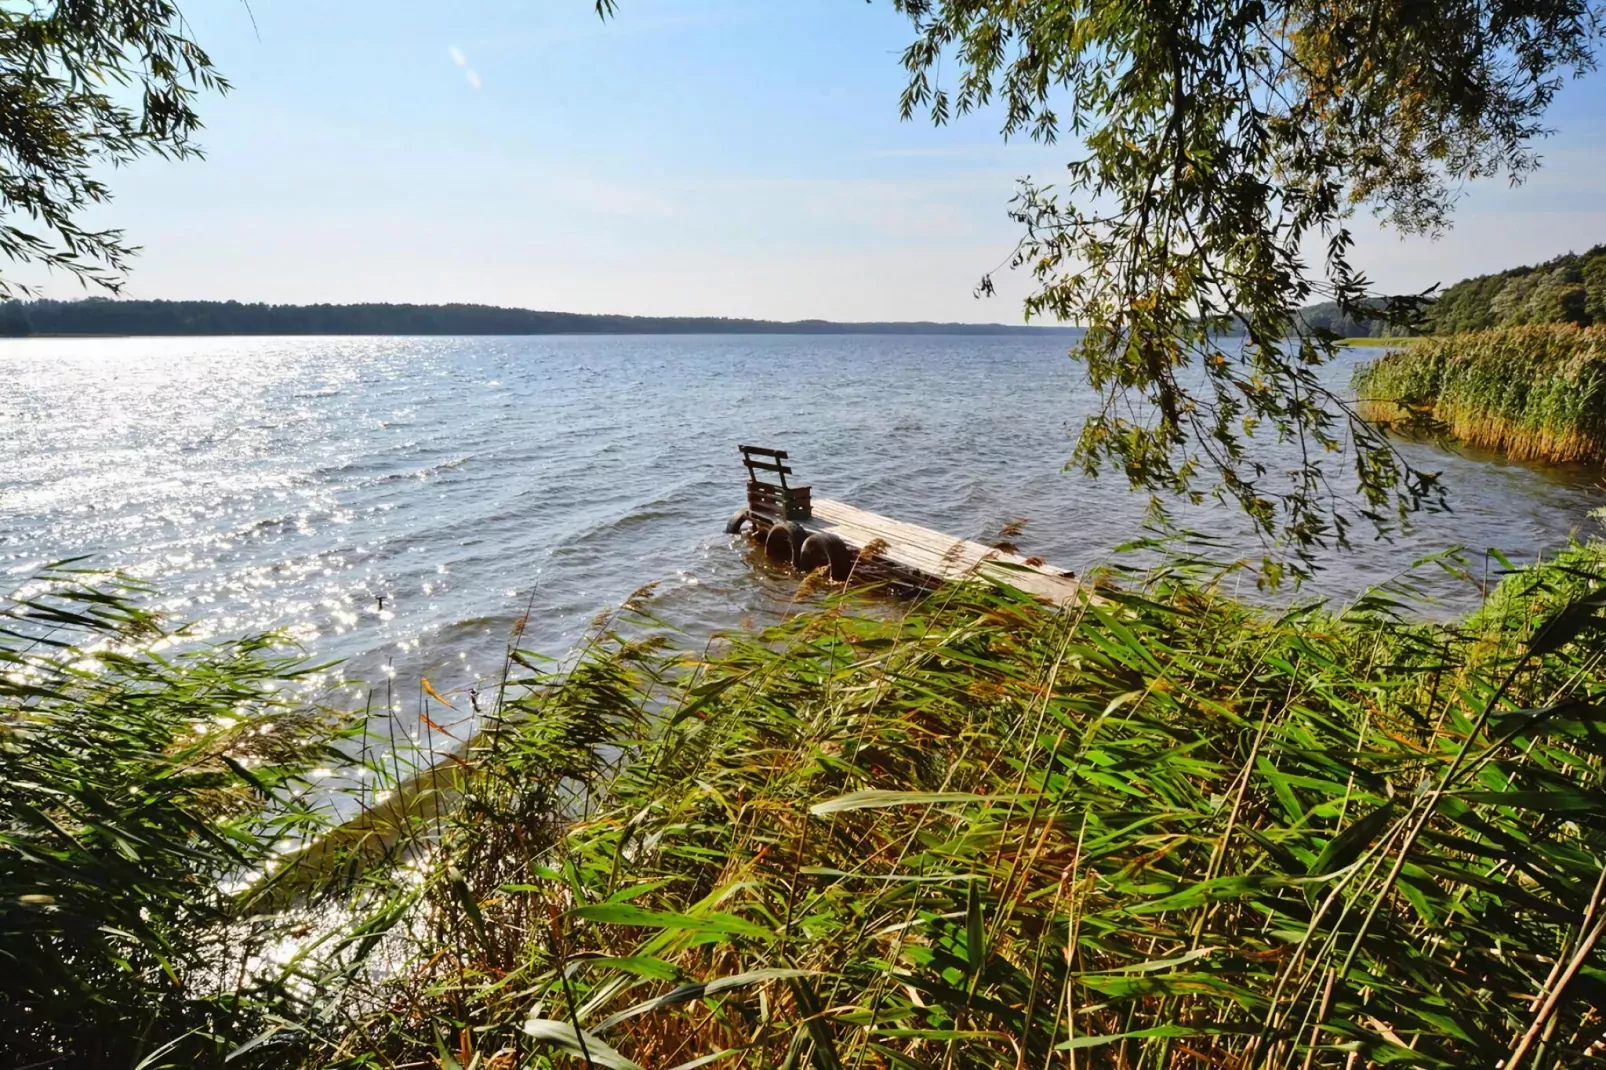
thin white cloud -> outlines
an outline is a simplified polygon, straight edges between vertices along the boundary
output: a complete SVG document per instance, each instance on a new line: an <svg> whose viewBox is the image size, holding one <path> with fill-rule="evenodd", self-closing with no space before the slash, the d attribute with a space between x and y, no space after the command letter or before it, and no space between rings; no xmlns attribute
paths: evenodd
<svg viewBox="0 0 1606 1070"><path fill-rule="evenodd" d="M472 88L476 90L480 89L482 84L481 78L475 70L469 66L465 53L457 46L452 44L448 49L448 54L454 64L464 71L465 79Z"/></svg>

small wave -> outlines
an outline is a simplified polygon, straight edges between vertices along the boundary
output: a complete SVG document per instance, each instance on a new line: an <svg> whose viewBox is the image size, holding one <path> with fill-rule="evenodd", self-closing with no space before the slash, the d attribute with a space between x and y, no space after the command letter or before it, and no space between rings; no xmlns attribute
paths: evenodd
<svg viewBox="0 0 1606 1070"><path fill-rule="evenodd" d="M691 492L698 488L714 485L714 480L704 477L682 481L663 493L625 507L623 511L574 531L553 551L555 555L575 552L577 546L632 532L659 523L686 518L694 512L702 512L706 504L704 496Z"/></svg>
<svg viewBox="0 0 1606 1070"><path fill-rule="evenodd" d="M325 482L332 477L359 471L366 467L362 462L347 460L342 462L318 466L303 473L299 473L295 478L298 483L307 483L316 484Z"/></svg>
<svg viewBox="0 0 1606 1070"><path fill-rule="evenodd" d="M469 454L464 454L420 468L400 471L372 472L374 460L349 460L320 466L294 476L296 484L318 484L328 482L338 477L359 474L357 485L365 487L410 480L422 479L446 471L462 467L472 458Z"/></svg>
<svg viewBox="0 0 1606 1070"><path fill-rule="evenodd" d="M451 643L461 639L482 636L488 633L494 637L510 637L522 614L515 613L500 613L467 617L444 623L426 632L423 638L440 643Z"/></svg>
<svg viewBox="0 0 1606 1070"><path fill-rule="evenodd" d="M626 534L643 527L649 527L658 522L672 519L679 515L676 511L650 508L634 509L625 514L611 518L592 526L581 534L580 538L588 541Z"/></svg>
<svg viewBox="0 0 1606 1070"><path fill-rule="evenodd" d="M467 463L470 458L466 455L460 455L449 460L443 461L425 468L422 474L432 474L436 472L458 468Z"/></svg>
<svg viewBox="0 0 1606 1070"><path fill-rule="evenodd" d="M250 536L270 532L292 530L298 527L301 521L299 516L289 515L286 516L265 517L235 529L227 534L224 538L233 539L246 538Z"/></svg>
<svg viewBox="0 0 1606 1070"><path fill-rule="evenodd" d="M470 458L465 455L410 471L390 472L376 475L363 482L367 486L374 486L403 481L422 480L437 474L462 467Z"/></svg>

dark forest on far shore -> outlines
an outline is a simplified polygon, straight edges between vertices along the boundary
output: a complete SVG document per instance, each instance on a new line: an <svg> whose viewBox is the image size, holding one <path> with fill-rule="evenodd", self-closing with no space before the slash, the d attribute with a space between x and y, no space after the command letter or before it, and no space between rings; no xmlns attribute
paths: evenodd
<svg viewBox="0 0 1606 1070"><path fill-rule="evenodd" d="M709 317L654 317L538 311L473 304L418 305L408 304L287 305L207 301L120 300L93 298L74 301L12 301L0 306L0 335L14 337L37 335L529 335L562 334L926 334L1012 335L1063 332L1069 328L928 322L876 322L844 323L819 320L779 321Z"/></svg>

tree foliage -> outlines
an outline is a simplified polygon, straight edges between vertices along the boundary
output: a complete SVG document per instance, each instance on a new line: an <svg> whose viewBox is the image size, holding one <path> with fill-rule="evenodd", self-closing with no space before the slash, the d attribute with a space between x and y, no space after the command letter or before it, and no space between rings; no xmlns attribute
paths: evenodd
<svg viewBox="0 0 1606 1070"><path fill-rule="evenodd" d="M14 261L33 262L74 275L87 284L116 291L133 249L119 229L98 229L83 222L84 210L108 200L112 192L100 176L105 170L149 154L183 159L199 152L192 139L200 124L191 104L198 92L229 88L204 51L185 35L180 10L168 0L38 0L0 7L0 252ZM0 276L0 297L29 288Z"/></svg>
<svg viewBox="0 0 1606 1070"><path fill-rule="evenodd" d="M1409 333L1405 327L1376 317L1386 302L1375 301L1361 305L1361 310L1351 309L1347 311L1340 308L1337 302L1325 301L1300 309L1300 318L1309 329L1330 331L1339 338L1376 337Z"/></svg>
<svg viewBox="0 0 1606 1070"><path fill-rule="evenodd" d="M1569 323L1581 326L1606 323L1606 245L1598 245L1581 254L1566 254L1539 265L1518 267L1503 272L1466 279L1447 288L1425 311L1422 324L1431 333L1446 334L1528 324Z"/></svg>
<svg viewBox="0 0 1606 1070"><path fill-rule="evenodd" d="M916 36L902 56L909 80L900 105L906 118L923 111L936 122L996 103L1006 137L1071 138L1078 147L1058 186L1022 181L1012 214L1026 229L1011 263L1037 279L1025 311L1087 325L1077 353L1106 404L1082 429L1074 461L1089 471L1116 467L1137 487L1196 501L1211 491L1237 501L1267 537L1286 537L1306 567L1313 547L1345 540L1355 512L1382 529L1443 493L1433 474L1415 471L1329 387L1321 372L1334 353L1332 336L1296 316L1301 306L1326 297L1346 315L1374 317L1367 278L1352 256L1351 217L1369 208L1403 233L1437 233L1448 225L1458 182L1502 173L1518 181L1535 167L1543 113L1567 77L1592 67L1602 16L1591 0L1390 3L1383 0L1161 0L1143 5L1064 0L893 0L912 21ZM1301 459L1290 472L1273 472L1249 442L1257 429L1298 444ZM1342 464L1351 468L1361 504L1349 507L1334 480ZM1395 322L1415 316L1414 301L1391 299L1380 314ZM1243 339L1226 337L1241 320Z"/></svg>

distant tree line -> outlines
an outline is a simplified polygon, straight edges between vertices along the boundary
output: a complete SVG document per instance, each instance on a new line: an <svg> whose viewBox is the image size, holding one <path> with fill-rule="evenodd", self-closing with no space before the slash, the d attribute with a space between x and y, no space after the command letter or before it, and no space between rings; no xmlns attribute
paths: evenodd
<svg viewBox="0 0 1606 1070"><path fill-rule="evenodd" d="M780 321L711 317L652 317L539 311L474 304L423 305L382 303L301 305L205 301L126 300L94 297L75 301L7 301L0 305L0 336L57 335L464 335L799 333L1015 334L1068 329L1005 325L885 321L850 323L820 320ZM1570 323L1582 326L1606 322L1606 247L1603 243L1582 254L1567 254L1541 264L1458 281L1425 306L1419 333L1444 334L1522 324ZM1384 320L1345 315L1334 301L1304 307L1300 314L1307 326L1328 330L1340 337L1374 337L1405 333Z"/></svg>
<svg viewBox="0 0 1606 1070"><path fill-rule="evenodd" d="M129 300L91 298L77 301L9 301L0 307L0 335L15 337L34 335L531 335L551 334L854 333L1004 334L1037 333L1055 328L924 322L843 323L815 320L789 322L715 317L650 317L550 312L472 304L420 305L407 304L293 305L206 301Z"/></svg>

